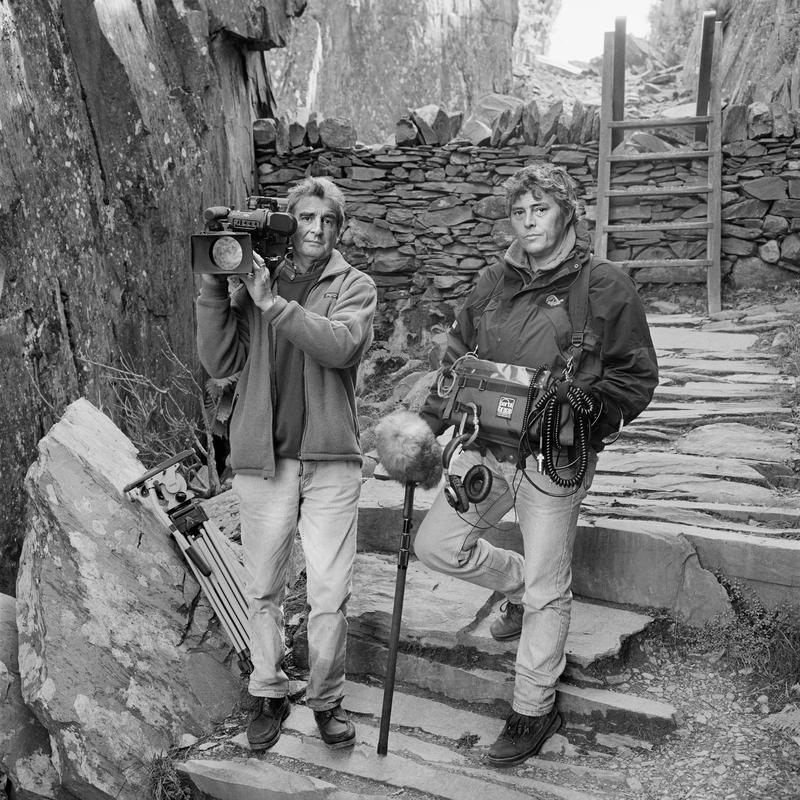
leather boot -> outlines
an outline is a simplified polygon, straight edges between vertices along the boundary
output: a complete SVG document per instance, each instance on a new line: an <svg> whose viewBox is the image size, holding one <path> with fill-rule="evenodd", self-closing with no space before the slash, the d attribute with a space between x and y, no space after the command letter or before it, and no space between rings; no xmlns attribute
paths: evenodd
<svg viewBox="0 0 800 800"><path fill-rule="evenodd" d="M513 603L508 600L500 606L501 616L492 622L490 626L490 633L495 640L502 641L518 638L521 634L524 610L522 605Z"/></svg>
<svg viewBox="0 0 800 800"><path fill-rule="evenodd" d="M322 711L314 711L314 716L322 738L323 742L330 747L336 749L352 746L355 742L355 729L346 712L340 704L330 709Z"/></svg>
<svg viewBox="0 0 800 800"><path fill-rule="evenodd" d="M546 739L558 730L563 720L554 707L549 713L541 716L527 716L512 711L501 734L489 750L487 760L492 766L505 767L520 763L539 752Z"/></svg>
<svg viewBox="0 0 800 800"><path fill-rule="evenodd" d="M248 742L252 750L264 750L270 748L278 741L281 733L281 724L288 716L290 712L290 703L287 696L277 698L257 698L258 704L252 714L247 730Z"/></svg>

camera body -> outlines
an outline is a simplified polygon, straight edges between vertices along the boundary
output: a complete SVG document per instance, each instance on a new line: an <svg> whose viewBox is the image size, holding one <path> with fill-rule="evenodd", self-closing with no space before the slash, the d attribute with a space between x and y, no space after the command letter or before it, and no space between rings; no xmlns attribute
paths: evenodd
<svg viewBox="0 0 800 800"><path fill-rule="evenodd" d="M222 206L208 207L204 213L205 231L191 236L191 263L194 274L233 275L250 274L253 270L253 252L257 253L270 265L280 261L285 255L292 236L297 228L297 219L287 212L279 210L279 199L261 196L249 196L245 210L238 210Z"/></svg>

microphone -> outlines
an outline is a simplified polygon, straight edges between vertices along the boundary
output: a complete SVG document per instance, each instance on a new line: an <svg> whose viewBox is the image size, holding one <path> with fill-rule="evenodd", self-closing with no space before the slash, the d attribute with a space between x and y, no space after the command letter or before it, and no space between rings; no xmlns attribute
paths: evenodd
<svg viewBox="0 0 800 800"><path fill-rule="evenodd" d="M390 478L402 483L416 483L427 489L436 488L442 476L442 450L428 425L417 415L411 412L402 410L394 412L381 421L375 430L377 438L376 447L380 461Z"/></svg>

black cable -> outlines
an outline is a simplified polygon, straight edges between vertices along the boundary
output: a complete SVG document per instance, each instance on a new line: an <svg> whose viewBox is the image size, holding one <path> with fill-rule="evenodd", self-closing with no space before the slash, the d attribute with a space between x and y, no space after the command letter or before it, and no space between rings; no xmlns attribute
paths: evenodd
<svg viewBox="0 0 800 800"><path fill-rule="evenodd" d="M554 384L544 392L527 412L518 448L520 462L535 449L531 443L531 435L536 433L534 426L539 420L539 454L541 469L554 484L563 488L578 487L583 482L588 466L590 432L600 413L600 406L596 399L575 384L569 383L564 389L564 384ZM575 432L576 459L559 469L556 465L556 456L561 449L560 438L562 398L572 410ZM573 477L565 478L560 474L567 467L573 467L577 462L577 468Z"/></svg>
<svg viewBox="0 0 800 800"><path fill-rule="evenodd" d="M549 402L542 423L542 435L544 462L544 471L555 484L565 488L579 486L583 481L588 467L591 424L596 415L596 401L586 392L574 384L570 384L566 391L566 401L573 413L577 456L577 468L575 474L569 478L562 477L555 463L555 454L560 448L559 434L561 425L561 404L553 400Z"/></svg>

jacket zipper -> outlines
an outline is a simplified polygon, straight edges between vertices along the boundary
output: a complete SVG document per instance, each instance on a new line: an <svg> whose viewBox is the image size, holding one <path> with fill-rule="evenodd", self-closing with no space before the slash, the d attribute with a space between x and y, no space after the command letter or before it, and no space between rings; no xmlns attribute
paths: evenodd
<svg viewBox="0 0 800 800"><path fill-rule="evenodd" d="M305 354L303 354L303 383L304 401L303 412L302 429L300 445L300 450L298 453L298 459L301 465L301 470L300 474L302 475L303 454L303 447L306 434L307 426L306 427L308 408L308 402L307 379ZM306 304L312 292L322 284L322 274L318 279L311 288L306 296Z"/></svg>

